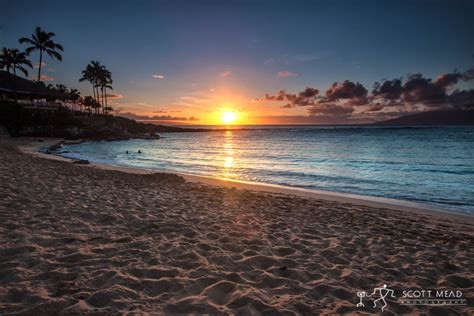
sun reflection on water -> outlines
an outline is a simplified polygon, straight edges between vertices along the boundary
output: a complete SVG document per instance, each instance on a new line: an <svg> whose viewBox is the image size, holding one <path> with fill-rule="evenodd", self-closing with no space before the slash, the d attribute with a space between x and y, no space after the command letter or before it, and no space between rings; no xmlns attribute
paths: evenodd
<svg viewBox="0 0 474 316"><path fill-rule="evenodd" d="M234 176L234 174L231 170L235 167L234 152L233 134L231 130L227 130L224 135L224 139L222 151L223 155L222 174L223 177L230 177Z"/></svg>

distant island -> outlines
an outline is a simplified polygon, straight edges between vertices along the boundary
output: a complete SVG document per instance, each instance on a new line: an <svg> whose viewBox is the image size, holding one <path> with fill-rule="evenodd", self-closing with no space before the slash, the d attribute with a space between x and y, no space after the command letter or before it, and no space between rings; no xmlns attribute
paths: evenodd
<svg viewBox="0 0 474 316"><path fill-rule="evenodd" d="M451 125L457 126L464 125L474 125L474 109L463 110L461 109L453 109L451 110L437 110L417 113L375 123L372 125L386 125L393 126L397 125L402 126L437 126L444 125L442 126Z"/></svg>

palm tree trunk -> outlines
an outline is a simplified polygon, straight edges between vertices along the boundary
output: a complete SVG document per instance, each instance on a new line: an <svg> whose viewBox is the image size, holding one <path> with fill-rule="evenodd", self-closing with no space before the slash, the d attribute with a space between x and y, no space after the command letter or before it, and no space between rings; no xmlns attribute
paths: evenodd
<svg viewBox="0 0 474 316"><path fill-rule="evenodd" d="M104 90L106 89L102 88L102 104L103 114L105 114L105 109L104 94Z"/></svg>
<svg viewBox="0 0 474 316"><path fill-rule="evenodd" d="M15 102L18 103L18 94L16 88L16 70L14 66L13 68L13 75L14 73L13 80L14 85L15 89L14 87L15 98Z"/></svg>
<svg viewBox="0 0 474 316"><path fill-rule="evenodd" d="M98 86L96 86L96 90L97 100L96 101L100 103L100 96Z"/></svg>
<svg viewBox="0 0 474 316"><path fill-rule="evenodd" d="M107 97L106 88L104 88L105 94L105 108L108 109Z"/></svg>
<svg viewBox="0 0 474 316"><path fill-rule="evenodd" d="M38 83L38 85L41 79L41 74L42 58L42 50L40 50L40 56L38 68L38 80L37 78Z"/></svg>
<svg viewBox="0 0 474 316"><path fill-rule="evenodd" d="M40 98L39 93L40 85L41 75L42 57L42 51L40 48L40 56L38 68L37 88L37 99L38 101L36 105L38 105L39 99Z"/></svg>
<svg viewBox="0 0 474 316"><path fill-rule="evenodd" d="M12 91L13 91L16 96L15 84L14 86L14 84L11 72L10 73L10 69L11 68L7 67L7 70L10 83Z"/></svg>

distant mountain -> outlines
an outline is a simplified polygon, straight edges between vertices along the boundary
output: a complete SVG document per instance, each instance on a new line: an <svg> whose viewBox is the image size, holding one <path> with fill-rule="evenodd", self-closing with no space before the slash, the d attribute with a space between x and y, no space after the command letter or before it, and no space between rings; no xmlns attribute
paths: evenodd
<svg viewBox="0 0 474 316"><path fill-rule="evenodd" d="M474 125L474 109L467 110L440 110L424 112L403 116L396 118L379 122L373 124L375 125L387 125L418 126L424 126L447 125Z"/></svg>

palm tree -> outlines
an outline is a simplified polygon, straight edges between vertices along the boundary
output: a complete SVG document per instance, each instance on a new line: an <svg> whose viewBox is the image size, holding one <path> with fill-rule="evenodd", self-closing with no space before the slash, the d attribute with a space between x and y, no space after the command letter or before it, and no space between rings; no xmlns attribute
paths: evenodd
<svg viewBox="0 0 474 316"><path fill-rule="evenodd" d="M38 50L40 54L39 60L38 71L38 82L42 81L41 80L41 70L42 66L43 52L45 52L52 58L57 60L62 61L62 57L60 53L57 52L57 50L63 51L63 46L54 42L52 39L55 35L55 33L43 31L40 27L36 27L35 32L31 35L31 39L29 38L23 37L19 39L19 43L26 43L32 45L26 49L26 53L29 54L34 51Z"/></svg>
<svg viewBox="0 0 474 316"><path fill-rule="evenodd" d="M103 75L104 66L101 65L99 61L91 61L90 66L91 64L92 71L94 78L94 86L96 90L96 93L97 101L100 105L101 102L100 101L99 89L100 83L101 78Z"/></svg>
<svg viewBox="0 0 474 316"><path fill-rule="evenodd" d="M8 72L9 76L10 83L15 94L15 100L18 100L16 89L16 72L17 70L21 72L26 76L28 76L28 72L25 67L26 66L32 68L32 64L30 60L27 59L27 55L25 52L21 52L17 49L8 49L3 47L1 51L0 58L0 69L6 68L7 72ZM11 71L13 72L13 77L11 72Z"/></svg>
<svg viewBox="0 0 474 316"><path fill-rule="evenodd" d="M102 108L102 112L105 113L105 109L107 106L107 89L113 89L111 85L113 81L111 77L112 75L110 71L98 61L91 61L82 72L82 76L79 80L80 82L85 81L89 81L92 86L94 99L100 104ZM99 87L101 91L99 94Z"/></svg>
<svg viewBox="0 0 474 316"><path fill-rule="evenodd" d="M114 111L114 108L110 106L106 106L104 109L106 115Z"/></svg>
<svg viewBox="0 0 474 316"><path fill-rule="evenodd" d="M94 98L90 96L86 96L83 100L83 104L87 110L89 114L90 115L92 111L92 108L95 102L95 98Z"/></svg>
<svg viewBox="0 0 474 316"><path fill-rule="evenodd" d="M98 83L99 87L100 85L102 96L102 104L104 114L107 111L105 110L108 106L107 101L107 91L105 90L109 89L113 90L113 89L112 85L113 81L111 77L111 71L107 70L105 66L101 66L101 71L99 72Z"/></svg>
<svg viewBox="0 0 474 316"><path fill-rule="evenodd" d="M80 99L81 98L80 93L77 89L70 89L69 92L68 96L68 100L70 100L75 106L77 103Z"/></svg>
<svg viewBox="0 0 474 316"><path fill-rule="evenodd" d="M92 68L90 64L88 64L84 70L82 72L82 76L79 80L79 82L88 81L91 83L93 90L93 97L95 100L95 92L94 83L95 81L93 72Z"/></svg>
<svg viewBox="0 0 474 316"><path fill-rule="evenodd" d="M88 81L92 84L94 100L99 101L98 80L102 67L99 61L91 61L82 72L82 76L79 80L80 82L84 81Z"/></svg>

